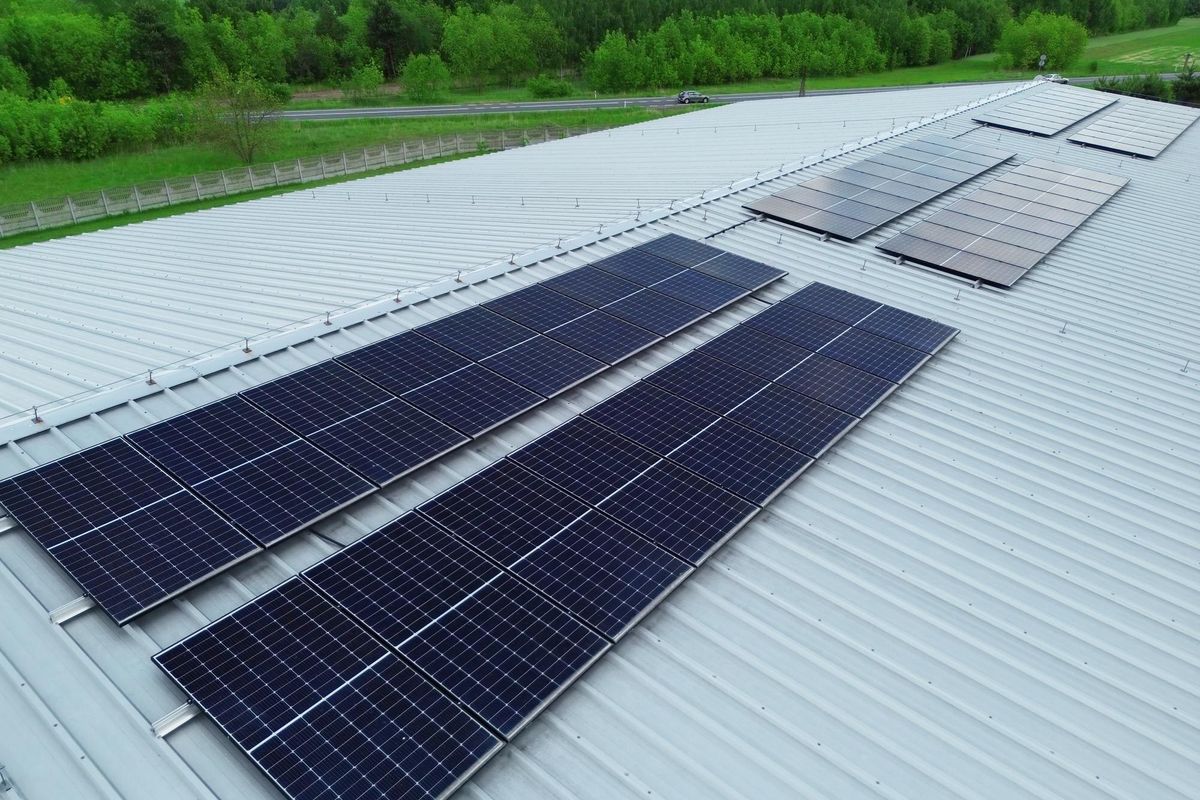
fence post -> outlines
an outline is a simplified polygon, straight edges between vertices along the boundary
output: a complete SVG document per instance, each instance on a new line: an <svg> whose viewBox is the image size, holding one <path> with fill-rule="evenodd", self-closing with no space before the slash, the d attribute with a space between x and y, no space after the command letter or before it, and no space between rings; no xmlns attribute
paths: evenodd
<svg viewBox="0 0 1200 800"><path fill-rule="evenodd" d="M229 189L225 171L221 170L220 172L224 195L227 196L229 195Z"/></svg>
<svg viewBox="0 0 1200 800"><path fill-rule="evenodd" d="M438 156L442 155L444 151L444 147L441 135L438 135Z"/></svg>
<svg viewBox="0 0 1200 800"><path fill-rule="evenodd" d="M506 150L506 137L505 132L502 129L500 139L500 150Z"/></svg>
<svg viewBox="0 0 1200 800"><path fill-rule="evenodd" d="M168 206L172 205L172 200L169 185L165 178L163 181L163 186L164 192L166 196Z"/></svg>
<svg viewBox="0 0 1200 800"><path fill-rule="evenodd" d="M388 147L386 143L383 145L384 167L390 166L390 160Z"/></svg>
<svg viewBox="0 0 1200 800"><path fill-rule="evenodd" d="M460 134L455 133L455 153L462 153L462 146Z"/></svg>
<svg viewBox="0 0 1200 800"><path fill-rule="evenodd" d="M100 195L105 212L105 216L111 216L111 212L105 190L101 190Z"/></svg>
<svg viewBox="0 0 1200 800"><path fill-rule="evenodd" d="M295 161L295 163L298 175L298 182L305 183L305 178L303 172L301 161L298 157Z"/></svg>
<svg viewBox="0 0 1200 800"><path fill-rule="evenodd" d="M321 175L322 179L326 179L326 171L325 167L324 156L319 157L319 162L321 171Z"/></svg>
<svg viewBox="0 0 1200 800"><path fill-rule="evenodd" d="M249 165L246 168L246 174L249 184L251 190L254 190L256 188L253 175L252 169Z"/></svg>
<svg viewBox="0 0 1200 800"><path fill-rule="evenodd" d="M345 151L341 152L341 156L343 175L348 174L349 170L348 169L347 160Z"/></svg>
<svg viewBox="0 0 1200 800"><path fill-rule="evenodd" d="M360 171L368 171L369 164L368 163L368 150L364 147L362 151L363 159L363 169Z"/></svg>
<svg viewBox="0 0 1200 800"><path fill-rule="evenodd" d="M547 126L545 129L544 127L544 142L548 142L550 139L549 130Z"/></svg>
<svg viewBox="0 0 1200 800"><path fill-rule="evenodd" d="M425 143L423 139L421 141L421 157L423 161L426 157L426 152Z"/></svg>
<svg viewBox="0 0 1200 800"><path fill-rule="evenodd" d="M274 177L275 185L277 188L280 184L280 182L278 170L276 162L272 162L273 177Z"/></svg>
<svg viewBox="0 0 1200 800"><path fill-rule="evenodd" d="M197 176L193 174L192 178L193 186L197 200L201 200L201 192Z"/></svg>
<svg viewBox="0 0 1200 800"><path fill-rule="evenodd" d="M67 207L73 223L77 223L78 221L74 204L72 199L69 195L65 198Z"/></svg>
<svg viewBox="0 0 1200 800"><path fill-rule="evenodd" d="M136 183L133 188L134 197L137 209L140 213L143 209L139 191Z"/></svg>

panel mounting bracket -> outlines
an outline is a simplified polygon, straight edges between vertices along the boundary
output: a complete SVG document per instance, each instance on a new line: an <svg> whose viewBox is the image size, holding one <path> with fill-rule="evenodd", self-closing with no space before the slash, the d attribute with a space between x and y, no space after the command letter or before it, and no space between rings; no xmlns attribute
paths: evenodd
<svg viewBox="0 0 1200 800"><path fill-rule="evenodd" d="M171 711L152 724L152 730L157 738L163 739L188 722L202 714L202 710L194 703L188 702Z"/></svg>
<svg viewBox="0 0 1200 800"><path fill-rule="evenodd" d="M95 600L86 596L81 596L60 606L49 613L49 620L56 625L61 625L97 606Z"/></svg>
<svg viewBox="0 0 1200 800"><path fill-rule="evenodd" d="M2 764L0 764L0 792L7 792L13 790L15 787L8 774L6 767Z"/></svg>
<svg viewBox="0 0 1200 800"><path fill-rule="evenodd" d="M17 527L17 523L14 517L10 515L6 516L0 516L0 534L12 530L13 530Z"/></svg>

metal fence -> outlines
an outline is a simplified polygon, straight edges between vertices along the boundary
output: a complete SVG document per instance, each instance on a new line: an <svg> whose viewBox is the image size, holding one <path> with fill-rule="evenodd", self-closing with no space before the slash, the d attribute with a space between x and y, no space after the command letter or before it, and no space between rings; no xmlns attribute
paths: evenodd
<svg viewBox="0 0 1200 800"><path fill-rule="evenodd" d="M88 192L46 200L0 206L0 238L94 220L263 189L330 179L444 156L506 149L588 133L601 128L548 127L537 129L511 130L406 141L328 155L296 159L139 184L127 187Z"/></svg>

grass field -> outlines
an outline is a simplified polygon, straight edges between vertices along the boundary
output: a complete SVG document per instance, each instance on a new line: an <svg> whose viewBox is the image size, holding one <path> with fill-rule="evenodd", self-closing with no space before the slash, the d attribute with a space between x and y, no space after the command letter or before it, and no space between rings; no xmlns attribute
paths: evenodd
<svg viewBox="0 0 1200 800"><path fill-rule="evenodd" d="M524 129L540 130L546 127L608 126L646 121L688 110L683 108L664 110L633 107L626 109L603 109L556 112L420 118L289 122L281 123L276 139L257 161L266 162L338 152L387 143L456 134L467 136L475 132ZM37 200L93 190L242 166L230 152L205 144L187 144L146 151L111 155L83 162L47 161L19 164L0 168L0 204Z"/></svg>

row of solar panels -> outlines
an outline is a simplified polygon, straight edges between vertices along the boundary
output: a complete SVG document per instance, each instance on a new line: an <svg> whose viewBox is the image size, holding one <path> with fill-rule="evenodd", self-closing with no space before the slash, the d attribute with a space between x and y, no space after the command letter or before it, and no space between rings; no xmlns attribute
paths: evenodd
<svg viewBox="0 0 1200 800"><path fill-rule="evenodd" d="M437 798L452 790L531 719L742 525L957 332L948 326L820 284L812 284L592 408L154 657L159 665L290 798Z"/></svg>
<svg viewBox="0 0 1200 800"><path fill-rule="evenodd" d="M108 614L120 624L382 486L781 276L783 271L672 235L338 357L0 482L0 502Z"/></svg>

